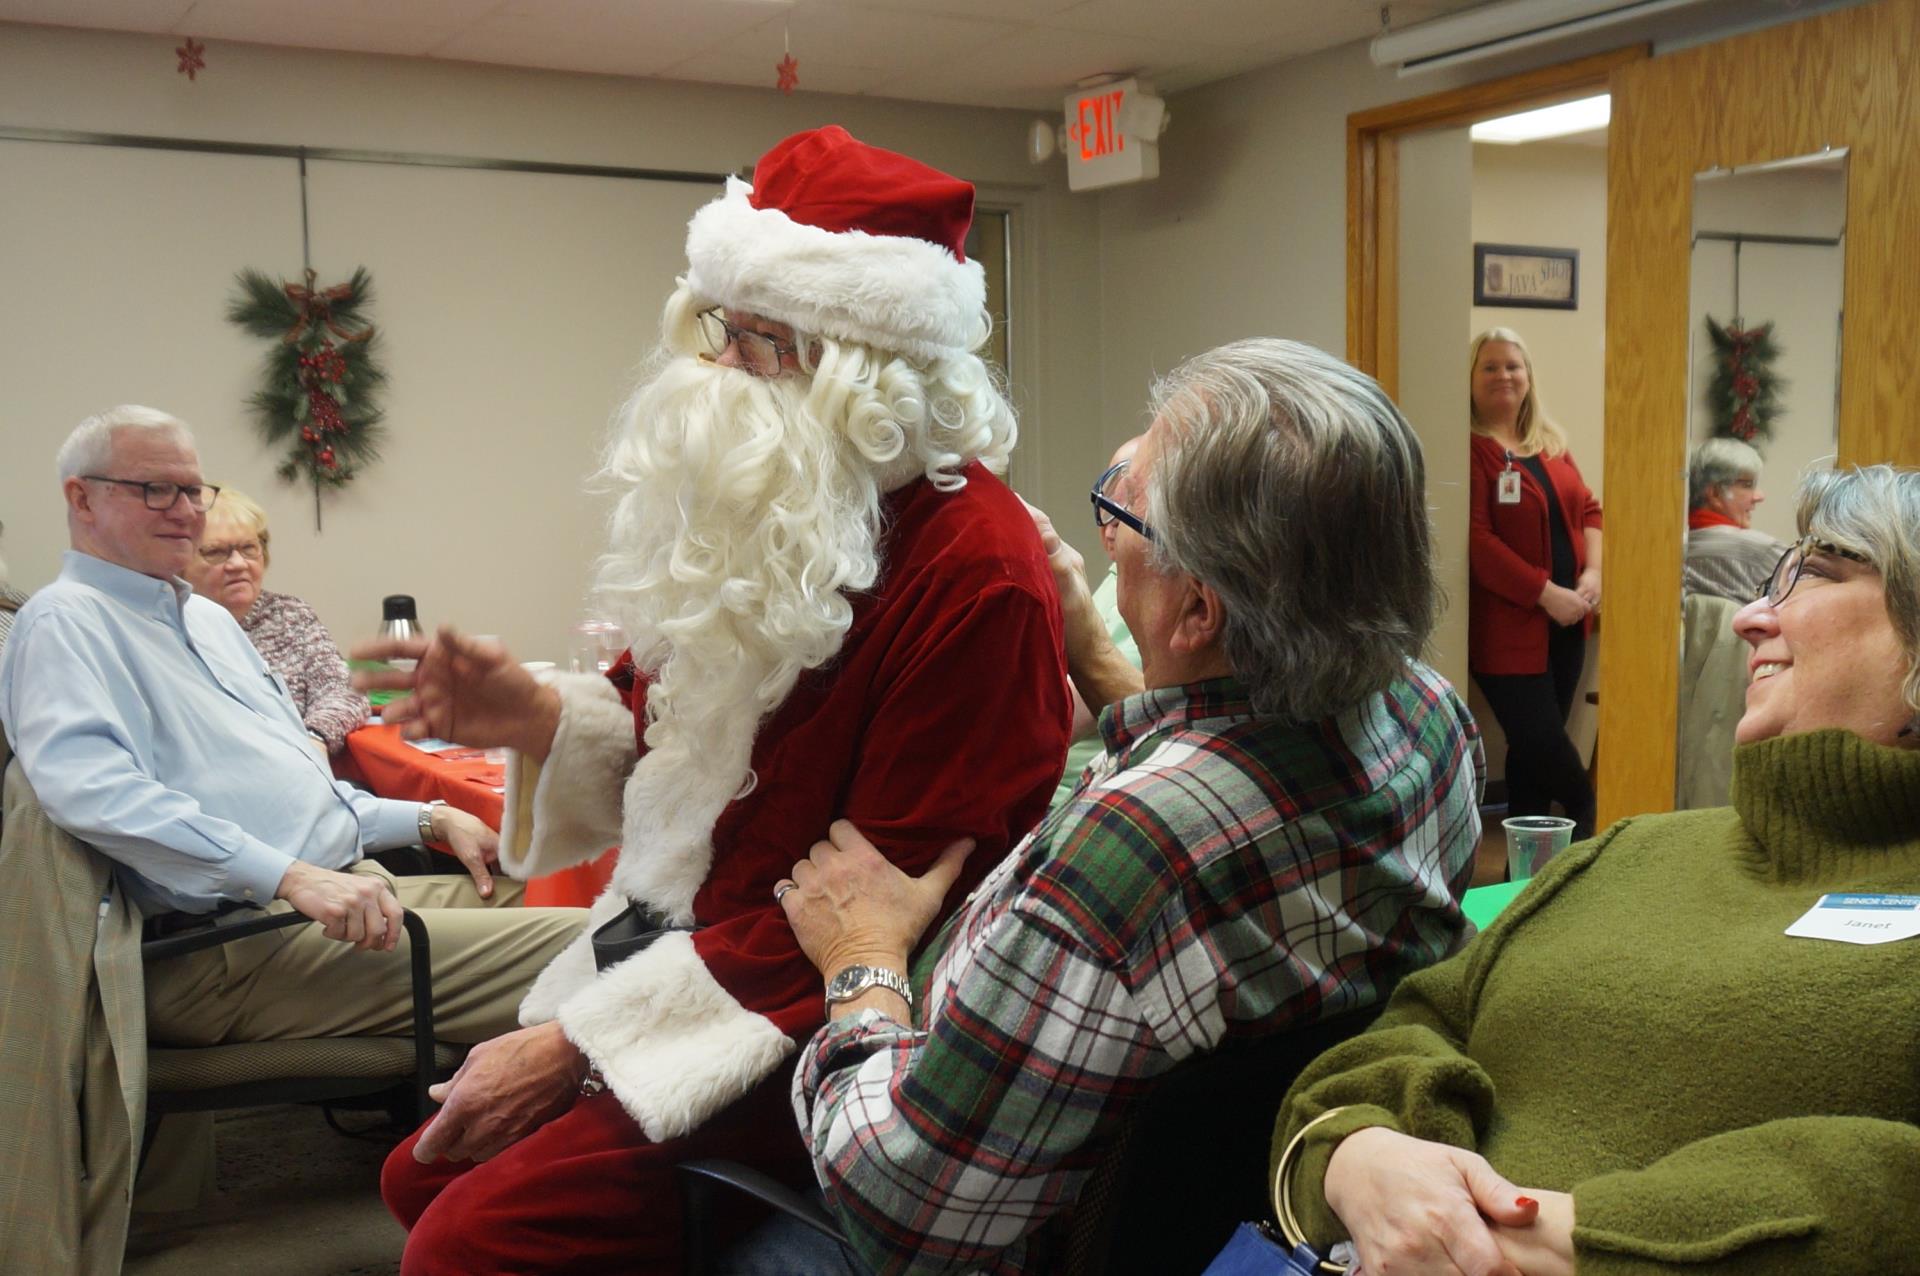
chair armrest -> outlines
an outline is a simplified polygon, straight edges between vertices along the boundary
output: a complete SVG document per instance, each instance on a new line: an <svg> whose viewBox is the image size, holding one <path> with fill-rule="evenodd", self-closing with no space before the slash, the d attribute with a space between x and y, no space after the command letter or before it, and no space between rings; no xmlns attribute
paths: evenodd
<svg viewBox="0 0 1920 1276"><path fill-rule="evenodd" d="M403 925L409 937L415 1054L415 1096L417 1119L424 1120L436 1109L427 1091L433 1082L435 1037L430 940L425 923L414 911L403 909ZM143 964L226 944L236 940L313 921L295 910L283 913L257 916L235 922L212 921L202 928L143 942L141 950Z"/></svg>
<svg viewBox="0 0 1920 1276"><path fill-rule="evenodd" d="M211 921L202 927L143 942L141 948L142 962L151 962L226 944L235 940L312 921L298 911L276 914L265 914L234 922Z"/></svg>
<svg viewBox="0 0 1920 1276"><path fill-rule="evenodd" d="M718 1183L744 1193L833 1240L845 1243L845 1237L831 1214L818 1202L759 1170L740 1163L719 1159L702 1159L682 1162L677 1167L686 1178L683 1183L690 1199L698 1197L704 1200L710 1189L707 1183Z"/></svg>

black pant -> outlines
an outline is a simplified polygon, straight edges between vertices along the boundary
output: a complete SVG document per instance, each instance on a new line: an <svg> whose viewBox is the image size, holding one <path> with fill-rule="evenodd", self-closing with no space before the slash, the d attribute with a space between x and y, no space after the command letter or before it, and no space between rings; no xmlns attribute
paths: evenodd
<svg viewBox="0 0 1920 1276"><path fill-rule="evenodd" d="M1505 770L1510 815L1546 815L1555 801L1575 823L1574 840L1592 836L1595 799L1588 775L1564 727L1584 664L1585 639L1581 626L1561 627L1551 627L1546 673L1530 675L1473 675L1508 742Z"/></svg>

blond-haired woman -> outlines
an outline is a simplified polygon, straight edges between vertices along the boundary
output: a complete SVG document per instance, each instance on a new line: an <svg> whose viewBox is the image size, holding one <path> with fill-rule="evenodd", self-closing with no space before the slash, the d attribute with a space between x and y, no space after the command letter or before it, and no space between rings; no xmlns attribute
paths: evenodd
<svg viewBox="0 0 1920 1276"><path fill-rule="evenodd" d="M1574 462L1563 433L1542 410L1529 354L1517 332L1495 327L1473 339L1470 361L1470 536L1469 669L1507 738L1506 778L1511 815L1544 815L1556 801L1576 825L1576 838L1591 835L1595 807L1591 783L1564 726L1584 663L1586 634L1600 598L1601 510Z"/></svg>
<svg viewBox="0 0 1920 1276"><path fill-rule="evenodd" d="M367 697L351 688L347 666L329 633L310 605L290 595L264 590L261 583L270 560L270 532L265 511L257 502L230 486L222 486L208 510L198 552L190 562L186 577L196 592L226 607L241 625L270 669L283 679L309 733L331 754L342 749L347 734L365 722L369 711Z"/></svg>

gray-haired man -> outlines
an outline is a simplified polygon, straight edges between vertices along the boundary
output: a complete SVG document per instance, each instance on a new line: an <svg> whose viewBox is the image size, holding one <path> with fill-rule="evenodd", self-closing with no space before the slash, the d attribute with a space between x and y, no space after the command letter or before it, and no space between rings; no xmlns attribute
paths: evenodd
<svg viewBox="0 0 1920 1276"><path fill-rule="evenodd" d="M1117 653L1093 605L1078 555L1044 529L1068 621L1069 667L1107 745L1068 800L992 870L954 920L909 961L968 845L956 842L931 874L912 879L877 855L854 826L842 821L774 891L825 986L831 1020L804 1049L793 1092L816 1171L862 1265L880 1271L1023 1271L1028 1234L1071 1202L1093 1163L1087 1150L1146 1083L1195 1055L1381 1001L1400 977L1454 951L1468 931L1458 905L1478 842L1479 734L1451 686L1418 659L1438 609L1421 451L1411 428L1377 384L1333 357L1300 343L1256 339L1219 348L1186 362L1155 390L1153 422L1130 463L1095 492L1098 521L1112 525L1120 609L1143 657L1139 671ZM786 1270L835 1270L844 1255L800 1262L789 1252ZM795 1238L756 1235L747 1262Z"/></svg>

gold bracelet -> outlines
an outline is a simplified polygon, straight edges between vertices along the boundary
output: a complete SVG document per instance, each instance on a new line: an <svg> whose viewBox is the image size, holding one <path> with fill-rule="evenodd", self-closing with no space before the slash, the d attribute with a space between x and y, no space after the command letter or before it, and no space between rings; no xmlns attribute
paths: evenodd
<svg viewBox="0 0 1920 1276"><path fill-rule="evenodd" d="M1306 1135L1318 1125L1348 1109L1344 1106L1330 1109L1316 1117L1300 1128L1283 1151L1275 1169L1273 1191L1274 1213L1284 1240L1290 1250L1308 1242L1291 1206L1291 1172L1301 1153ZM1335 1263L1322 1259L1317 1264L1319 1270L1332 1276L1341 1276L1349 1270L1347 1265Z"/></svg>

